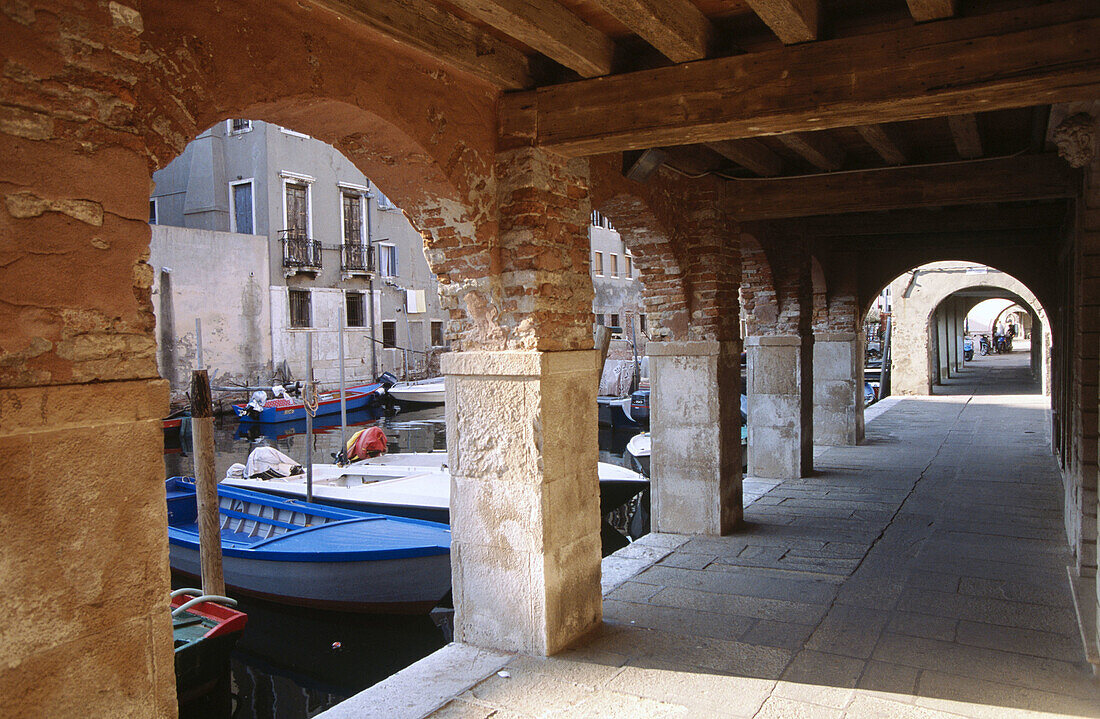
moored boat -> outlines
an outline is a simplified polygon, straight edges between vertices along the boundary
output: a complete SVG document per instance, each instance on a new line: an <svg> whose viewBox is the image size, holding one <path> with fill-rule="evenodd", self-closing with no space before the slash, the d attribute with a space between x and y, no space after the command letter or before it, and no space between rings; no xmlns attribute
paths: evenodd
<svg viewBox="0 0 1100 719"><path fill-rule="evenodd" d="M445 403L445 386L443 377L438 377L417 381L396 383L387 389L387 394L399 403L408 404L436 405Z"/></svg>
<svg viewBox="0 0 1100 719"><path fill-rule="evenodd" d="M241 422L261 422L268 423L304 420L307 414L304 401L300 398L284 397L271 398L264 401L261 409L249 404L235 404L231 406ZM385 393L384 385L379 382L345 390L345 405L347 412L360 409L381 398ZM339 391L321 393L317 394L317 408L314 416L337 414L341 409L340 395Z"/></svg>
<svg viewBox="0 0 1100 719"><path fill-rule="evenodd" d="M181 716L229 716L231 710L230 673L229 658L247 623L247 615L233 608L237 602L226 597L205 595L199 589L178 589L170 595L172 614L177 700Z"/></svg>
<svg viewBox="0 0 1100 719"><path fill-rule="evenodd" d="M313 468L313 502L334 506L441 522L450 522L450 474L446 464L447 452L388 454L343 466L315 464ZM600 486L601 512L605 513L619 506L649 487L649 481L635 471L600 461L597 467ZM295 474L288 477L267 479L236 477L226 477L221 484L272 493L283 497L300 498L306 495L306 479L304 474Z"/></svg>
<svg viewBox="0 0 1100 719"><path fill-rule="evenodd" d="M386 613L419 613L429 611L450 589L450 528L434 523L329 507L222 484L218 489L225 583L235 592L282 603L331 609ZM173 571L192 576L199 575L197 512L194 483L178 476L166 481L169 522L170 560Z"/></svg>

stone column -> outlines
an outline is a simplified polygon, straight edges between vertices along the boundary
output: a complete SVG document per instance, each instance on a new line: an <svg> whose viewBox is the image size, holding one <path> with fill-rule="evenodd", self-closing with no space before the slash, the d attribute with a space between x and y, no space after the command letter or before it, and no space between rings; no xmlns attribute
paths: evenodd
<svg viewBox="0 0 1100 719"><path fill-rule="evenodd" d="M469 324L457 351L442 357L447 389L448 460L452 479L452 584L455 608L455 640L489 648L541 655L557 653L601 621L600 563L601 559L596 403L598 355L592 348L592 285L588 263L588 162L568 159L535 148L519 145L498 154L495 167L499 220L499 253L489 265L479 264L461 279L470 289L463 295Z"/></svg>
<svg viewBox="0 0 1100 719"><path fill-rule="evenodd" d="M948 301L947 305L944 309L944 332L946 336L946 342L944 342L945 353L947 360L947 377L955 377L958 372L958 336L955 331L955 306L953 301Z"/></svg>
<svg viewBox="0 0 1100 719"><path fill-rule="evenodd" d="M947 381L951 376L949 367L950 361L950 337L948 328L946 308L941 306L933 315L937 340L936 345L936 359L938 370L938 377L941 384Z"/></svg>
<svg viewBox="0 0 1100 719"><path fill-rule="evenodd" d="M541 655L556 653L601 620L599 491L596 467L598 455L596 409L598 357L594 350L565 352L462 352L443 355L442 367L447 385L448 458L452 485L452 586L456 611L455 640L471 644Z"/></svg>
<svg viewBox="0 0 1100 719"><path fill-rule="evenodd" d="M813 349L813 440L818 445L854 445L863 440L864 432L863 387L864 383L863 342L860 334L849 332L815 333Z"/></svg>
<svg viewBox="0 0 1100 719"><path fill-rule="evenodd" d="M812 470L813 448L813 335L772 335L748 337L745 342L748 355L749 468L749 476L783 479L807 476Z"/></svg>
<svg viewBox="0 0 1100 719"><path fill-rule="evenodd" d="M742 490L740 428L740 342L695 341L691 342L651 342L647 345L653 389L651 400L651 424L652 442L651 473L654 529L662 532L719 535L731 532L742 517Z"/></svg>

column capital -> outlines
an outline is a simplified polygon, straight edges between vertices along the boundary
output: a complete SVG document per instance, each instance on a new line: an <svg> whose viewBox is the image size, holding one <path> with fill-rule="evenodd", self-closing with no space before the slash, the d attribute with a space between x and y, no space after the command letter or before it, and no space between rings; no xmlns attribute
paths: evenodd
<svg viewBox="0 0 1100 719"><path fill-rule="evenodd" d="M509 350L505 351L466 351L445 353L441 357L441 371L443 375L462 376L528 377L538 377L546 374L576 372L594 372L598 370L599 354L597 350L574 350L550 352L540 351Z"/></svg>
<svg viewBox="0 0 1100 719"><path fill-rule="evenodd" d="M855 332L818 332L814 334L814 342L848 342L855 341L859 334Z"/></svg>
<svg viewBox="0 0 1100 719"><path fill-rule="evenodd" d="M814 336L811 332L804 335L757 335L744 338L744 347L761 346L800 346L804 344L814 342Z"/></svg>
<svg viewBox="0 0 1100 719"><path fill-rule="evenodd" d="M651 341L646 344L646 354L651 357L658 356L716 356L724 352L739 352L738 348L739 343L735 341L681 341L655 342Z"/></svg>

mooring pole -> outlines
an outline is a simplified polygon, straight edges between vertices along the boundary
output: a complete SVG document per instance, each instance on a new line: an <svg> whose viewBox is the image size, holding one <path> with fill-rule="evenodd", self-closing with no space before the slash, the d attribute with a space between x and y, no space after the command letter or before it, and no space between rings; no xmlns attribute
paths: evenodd
<svg viewBox="0 0 1100 719"><path fill-rule="evenodd" d="M196 333L196 369L204 369L203 360L202 330L201 323L201 318L196 317L195 321Z"/></svg>
<svg viewBox="0 0 1100 719"><path fill-rule="evenodd" d="M306 332L306 384L303 399L306 415L306 458L305 462L307 485L306 490L306 502L313 502L313 473L312 466L313 432L313 412L316 407L316 395L313 380L312 345L312 332Z"/></svg>
<svg viewBox="0 0 1100 719"><path fill-rule="evenodd" d="M338 337L339 349L338 353L339 373L340 408L341 412L340 445L340 451L345 451L346 447L346 435L347 417L345 387L344 348L346 297L339 309L339 328Z"/></svg>
<svg viewBox="0 0 1100 719"><path fill-rule="evenodd" d="M202 589L204 594L225 595L225 589L223 577L219 503L215 470L213 427L213 408L208 374L205 369L193 370L190 390L193 440L193 449L200 546L200 558Z"/></svg>

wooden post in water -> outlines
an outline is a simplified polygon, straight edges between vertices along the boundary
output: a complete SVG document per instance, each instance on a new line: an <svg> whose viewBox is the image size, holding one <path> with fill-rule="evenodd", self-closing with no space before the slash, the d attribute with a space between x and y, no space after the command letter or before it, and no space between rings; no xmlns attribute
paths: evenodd
<svg viewBox="0 0 1100 719"><path fill-rule="evenodd" d="M312 461L313 439L313 417L311 406L315 409L317 399L313 379L312 346L312 332L306 332L306 383L303 395L303 402L306 414L306 455L305 466L307 483L306 488L306 502L313 502L313 478Z"/></svg>
<svg viewBox="0 0 1100 719"><path fill-rule="evenodd" d="M222 566L222 555L217 486L215 471L212 398L207 369L193 370L190 390L193 440L193 450L200 545L200 559L202 579L203 594L225 595L225 590Z"/></svg>
<svg viewBox="0 0 1100 719"><path fill-rule="evenodd" d="M346 295L339 308L339 327L338 336L339 350L338 354L339 372L340 410L341 416L340 441L340 451L346 451L346 435L347 419L344 363L345 359L344 346L346 299Z"/></svg>
<svg viewBox="0 0 1100 719"><path fill-rule="evenodd" d="M196 369L203 369L203 354L201 318L196 317L195 321L196 331Z"/></svg>

